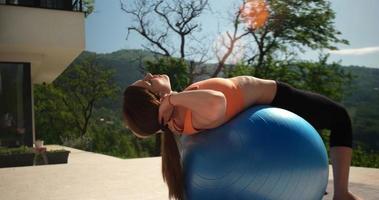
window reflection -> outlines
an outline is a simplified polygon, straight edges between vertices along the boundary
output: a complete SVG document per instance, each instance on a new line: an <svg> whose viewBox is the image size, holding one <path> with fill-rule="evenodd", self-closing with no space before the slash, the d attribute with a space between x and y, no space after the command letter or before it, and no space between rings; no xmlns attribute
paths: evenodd
<svg viewBox="0 0 379 200"><path fill-rule="evenodd" d="M29 64L5 63L0 63L0 146L13 147L23 145L30 145L32 138L31 123L31 106L30 83L30 68Z"/></svg>

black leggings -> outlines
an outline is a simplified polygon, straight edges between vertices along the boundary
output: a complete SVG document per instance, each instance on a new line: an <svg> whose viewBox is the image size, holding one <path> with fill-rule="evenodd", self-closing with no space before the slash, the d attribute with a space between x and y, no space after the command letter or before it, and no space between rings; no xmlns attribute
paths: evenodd
<svg viewBox="0 0 379 200"><path fill-rule="evenodd" d="M343 146L352 148L352 127L350 118L345 108L341 105L324 96L314 93L294 88L287 84L277 81L277 93L270 105L274 107L282 108L290 111L300 116L306 120L316 129L328 129L331 131L330 136L330 147L337 146Z"/></svg>

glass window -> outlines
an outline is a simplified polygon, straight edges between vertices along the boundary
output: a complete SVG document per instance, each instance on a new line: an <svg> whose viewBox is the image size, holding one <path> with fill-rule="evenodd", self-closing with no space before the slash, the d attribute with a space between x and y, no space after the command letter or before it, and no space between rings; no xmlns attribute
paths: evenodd
<svg viewBox="0 0 379 200"><path fill-rule="evenodd" d="M30 69L30 64L20 63L0 63L0 146L13 147L24 145L31 146L33 138L32 129L32 109L31 92Z"/></svg>

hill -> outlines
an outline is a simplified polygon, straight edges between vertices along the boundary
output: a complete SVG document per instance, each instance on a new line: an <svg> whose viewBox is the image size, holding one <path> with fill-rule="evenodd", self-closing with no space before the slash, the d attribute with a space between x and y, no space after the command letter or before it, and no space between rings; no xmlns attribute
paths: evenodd
<svg viewBox="0 0 379 200"><path fill-rule="evenodd" d="M365 146L371 150L379 151L379 69L362 67L350 66L351 67L346 67L355 77L353 81L352 88L349 89L342 103L347 107L352 118L355 141L360 142L364 142Z"/></svg>

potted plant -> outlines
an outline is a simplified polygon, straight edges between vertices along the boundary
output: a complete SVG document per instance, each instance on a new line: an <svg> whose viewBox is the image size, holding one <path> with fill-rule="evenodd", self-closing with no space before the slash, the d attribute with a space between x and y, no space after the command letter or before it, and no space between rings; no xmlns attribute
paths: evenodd
<svg viewBox="0 0 379 200"><path fill-rule="evenodd" d="M25 146L21 146L16 148L12 148L0 147L0 168L7 167L27 166L47 164L62 164L68 162L68 158L70 151L64 149L54 150L47 150L47 148L43 146L43 141L38 139L35 143L35 148Z"/></svg>
<svg viewBox="0 0 379 200"><path fill-rule="evenodd" d="M54 150L48 151L46 152L48 164L60 164L67 163L68 159L68 158L70 151L69 151L62 149L60 150Z"/></svg>
<svg viewBox="0 0 379 200"><path fill-rule="evenodd" d="M47 150L47 148L43 146L43 140L36 140L35 142L35 146L36 146L34 150L35 152L34 164L36 165L49 164L60 164L67 163L70 151L64 150L65 149L53 150Z"/></svg>
<svg viewBox="0 0 379 200"><path fill-rule="evenodd" d="M33 164L34 157L35 155L33 149L26 146L22 146L20 147L14 148L10 148L0 147L0 168L7 167L28 166L32 166Z"/></svg>

